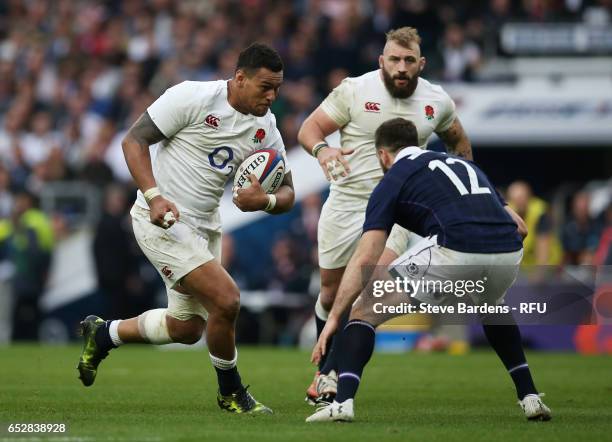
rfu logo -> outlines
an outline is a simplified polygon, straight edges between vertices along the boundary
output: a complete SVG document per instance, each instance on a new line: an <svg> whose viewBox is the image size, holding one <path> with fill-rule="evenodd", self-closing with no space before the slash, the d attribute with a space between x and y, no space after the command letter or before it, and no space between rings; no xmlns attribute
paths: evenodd
<svg viewBox="0 0 612 442"><path fill-rule="evenodd" d="M374 102L366 102L365 105L365 111L368 112L380 112L380 103Z"/></svg>
<svg viewBox="0 0 612 442"><path fill-rule="evenodd" d="M161 270L161 273L168 278L171 278L173 274L173 271L167 266L163 266Z"/></svg>
<svg viewBox="0 0 612 442"><path fill-rule="evenodd" d="M206 116L205 120L205 124L215 129L219 129L220 121L219 117L217 117L211 114L210 114Z"/></svg>

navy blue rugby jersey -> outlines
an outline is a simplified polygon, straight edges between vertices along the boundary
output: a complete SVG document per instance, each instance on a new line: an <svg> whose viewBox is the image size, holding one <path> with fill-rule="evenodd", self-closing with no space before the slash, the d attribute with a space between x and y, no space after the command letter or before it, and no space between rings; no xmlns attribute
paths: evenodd
<svg viewBox="0 0 612 442"><path fill-rule="evenodd" d="M522 242L515 223L504 208L505 202L482 171L470 161L443 153L424 150L417 147L406 147L399 152L395 162L374 190L369 199L363 231L374 230L385 230L389 233L393 225L397 224L422 236L437 235L438 244L449 249L469 253L499 253L516 251L522 248Z"/></svg>

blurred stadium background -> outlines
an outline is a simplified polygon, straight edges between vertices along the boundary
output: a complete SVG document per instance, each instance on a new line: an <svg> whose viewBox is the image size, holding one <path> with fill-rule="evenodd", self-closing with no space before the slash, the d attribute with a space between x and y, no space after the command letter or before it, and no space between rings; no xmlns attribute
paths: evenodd
<svg viewBox="0 0 612 442"><path fill-rule="evenodd" d="M221 206L224 223L223 264L241 287L243 304L238 333L239 342L306 347L313 339L312 309L318 290L316 226L328 186L315 161L297 146L296 135L302 121L341 79L375 69L386 30L405 25L417 27L423 39L422 50L428 61L423 77L443 85L457 103L458 113L472 141L475 159L527 221L531 232L526 244L526 265L603 266L612 264L612 0L480 0L476 1L416 0L236 0L232 1L108 0L0 0L0 345L17 341L68 342L75 339L76 324L88 312L111 318L127 318L166 302L161 280L139 250L132 235L128 211L136 193L121 152L120 140L128 127L166 88L184 80L208 80L232 77L238 51L256 39L273 45L285 60L285 82L273 110L287 146L299 203L289 215L242 214L225 198ZM535 348L612 354L612 335L609 326L568 326L524 329L527 343ZM418 341L423 349L457 340L463 349L480 341L477 333L461 330L441 340L427 340L427 326L406 330L398 349L408 350ZM431 149L444 148L433 138ZM387 348L397 348L391 336Z"/></svg>

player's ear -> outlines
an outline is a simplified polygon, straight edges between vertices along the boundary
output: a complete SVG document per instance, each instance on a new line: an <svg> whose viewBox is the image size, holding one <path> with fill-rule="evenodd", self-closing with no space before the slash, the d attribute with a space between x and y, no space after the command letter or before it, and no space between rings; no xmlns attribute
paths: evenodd
<svg viewBox="0 0 612 442"><path fill-rule="evenodd" d="M426 59L425 57L421 57L419 61L419 72L421 72L423 71L426 64Z"/></svg>
<svg viewBox="0 0 612 442"><path fill-rule="evenodd" d="M237 84L241 87L243 86L246 79L246 74L244 70L240 69L238 69L235 74L235 79Z"/></svg>
<svg viewBox="0 0 612 442"><path fill-rule="evenodd" d="M378 60L379 62L379 68L383 69L383 63L384 59L383 55L380 55Z"/></svg>

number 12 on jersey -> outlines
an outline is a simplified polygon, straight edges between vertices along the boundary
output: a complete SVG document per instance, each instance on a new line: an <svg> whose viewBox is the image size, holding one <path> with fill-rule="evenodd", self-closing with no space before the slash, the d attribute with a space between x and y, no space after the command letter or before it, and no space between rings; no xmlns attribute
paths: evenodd
<svg viewBox="0 0 612 442"><path fill-rule="evenodd" d="M457 189L460 195L490 194L491 190L487 187L483 187L479 186L478 179L476 172L469 163L455 158L447 158L445 162L437 159L429 162L428 166L432 171L439 169L447 176ZM466 168L470 183L470 189L469 191L454 171L447 165L452 165L455 164L459 164Z"/></svg>

